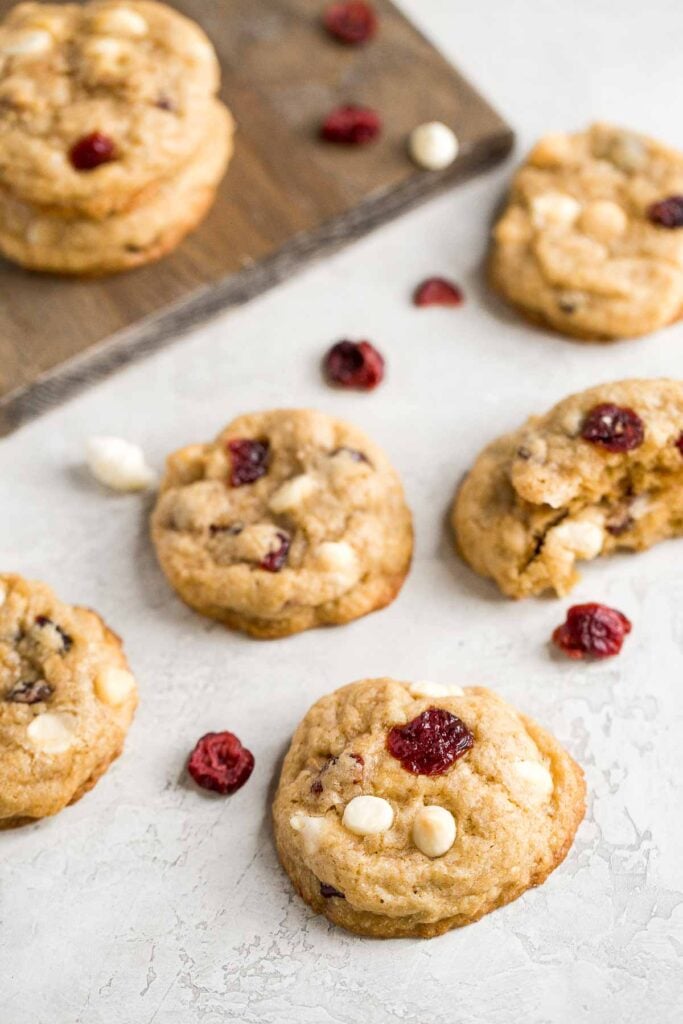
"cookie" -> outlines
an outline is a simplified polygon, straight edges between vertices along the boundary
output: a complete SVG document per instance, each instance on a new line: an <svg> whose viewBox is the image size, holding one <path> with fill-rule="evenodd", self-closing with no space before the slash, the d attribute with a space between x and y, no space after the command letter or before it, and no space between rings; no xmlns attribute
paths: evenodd
<svg viewBox="0 0 683 1024"><path fill-rule="evenodd" d="M214 199L216 187L222 177L232 151L232 121L226 108L216 100L208 123L209 129L196 154L176 173L165 181L147 202L99 221L81 216L60 216L0 193L0 253L28 269L67 274L94 274L124 270L150 262L166 254L200 223Z"/></svg>
<svg viewBox="0 0 683 1024"><path fill-rule="evenodd" d="M284 762L273 809L275 837L281 862L299 894L314 910L355 933L380 937L430 937L472 922L543 882L566 856L585 811L585 788L581 769L548 732L486 688L404 683L385 678L365 680L343 687L315 703L297 729Z"/></svg>
<svg viewBox="0 0 683 1024"><path fill-rule="evenodd" d="M637 551L683 533L683 383L671 380L629 380L602 385L566 398L543 416L530 418L523 427L494 441L478 457L456 496L452 517L459 551L478 574L492 578L505 595L518 598L553 590L560 596L569 592L578 579L576 560L591 559L619 549Z"/></svg>
<svg viewBox="0 0 683 1024"><path fill-rule="evenodd" d="M210 109L219 84L219 66L211 42L196 24L164 4L143 0L94 0L85 4L22 3L12 9L0 28L0 186L20 200L99 218L127 208L144 199L195 152L206 133Z"/></svg>
<svg viewBox="0 0 683 1024"><path fill-rule="evenodd" d="M62 603L45 584L26 581L17 575L0 574L0 830L55 814L90 790L115 758L119 756L137 704L137 688L123 652L121 642L94 611Z"/></svg>
<svg viewBox="0 0 683 1024"><path fill-rule="evenodd" d="M514 178L507 208L494 229L490 269L493 283L503 296L529 316L567 335L598 340L632 337L649 333L680 318L683 308L683 154L649 138L605 124L597 124L582 133L550 135L540 140ZM680 218L662 215L677 208L680 201Z"/></svg>
<svg viewBox="0 0 683 1024"><path fill-rule="evenodd" d="M398 593L409 568L412 550L412 521L398 476L384 453L357 428L313 410L277 410L241 416L222 431L214 442L184 447L170 456L152 519L152 537L162 569L183 600L197 611L256 637L280 637L319 625L343 623L389 604Z"/></svg>

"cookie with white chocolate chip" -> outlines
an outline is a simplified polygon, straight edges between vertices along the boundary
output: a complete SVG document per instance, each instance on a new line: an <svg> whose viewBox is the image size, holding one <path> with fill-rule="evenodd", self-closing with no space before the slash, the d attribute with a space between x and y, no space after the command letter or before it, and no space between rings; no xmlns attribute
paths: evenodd
<svg viewBox="0 0 683 1024"><path fill-rule="evenodd" d="M412 520L397 473L382 450L356 427L313 410L278 410L242 416L232 422L213 442L188 446L170 455L152 520L152 536L163 572L181 597L197 611L259 638L284 636L319 625L344 623L388 604L396 597L408 572L412 551Z"/></svg>
<svg viewBox="0 0 683 1024"><path fill-rule="evenodd" d="M566 856L585 811L585 788L582 770L548 732L487 689L404 683L387 678L358 681L329 694L313 705L297 729L284 762L273 809L276 843L281 861L299 894L314 910L355 933L380 937L430 937L472 922L543 882Z"/></svg>
<svg viewBox="0 0 683 1024"><path fill-rule="evenodd" d="M683 154L645 136L604 124L596 124L580 133L549 135L538 142L514 178L507 208L494 229L490 269L493 284L508 300L531 317L563 333L587 339L602 340L643 335L671 323L683 315Z"/></svg>
<svg viewBox="0 0 683 1024"><path fill-rule="evenodd" d="M452 521L460 554L478 574L493 579L505 595L518 598L553 590L560 596L567 594L579 578L575 563L619 550L640 551L683 532L683 382L663 379L625 381L602 385L566 398L543 416L530 418L525 425L491 443L478 457L461 486L454 502Z"/></svg>
<svg viewBox="0 0 683 1024"><path fill-rule="evenodd" d="M168 6L148 0L93 0L84 4L21 3L12 9L0 27L0 186L17 199L41 207L101 218L148 200L152 193L196 153L206 133L219 82L219 65L211 42L196 24Z"/></svg>
<svg viewBox="0 0 683 1024"><path fill-rule="evenodd" d="M63 604L45 584L26 581L18 575L0 574L0 830L55 814L90 790L116 757L120 755L137 703L137 688L118 638L93 610Z"/></svg>

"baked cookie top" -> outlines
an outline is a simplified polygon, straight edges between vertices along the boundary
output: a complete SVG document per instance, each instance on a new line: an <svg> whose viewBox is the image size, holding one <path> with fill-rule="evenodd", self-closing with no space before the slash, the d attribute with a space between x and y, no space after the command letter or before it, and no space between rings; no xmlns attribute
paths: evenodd
<svg viewBox="0 0 683 1024"><path fill-rule="evenodd" d="M581 770L551 735L486 688L400 682L385 678L360 681L342 688L314 703L296 731L283 766L274 806L275 835L282 863L302 896L318 911L353 931L377 936L432 935L475 920L541 882L565 857L584 812L584 784Z"/></svg>
<svg viewBox="0 0 683 1024"><path fill-rule="evenodd" d="M538 142L513 180L508 206L495 228L491 266L493 282L510 301L564 333L600 340L641 335L670 323L683 313L683 154L649 138L605 124L597 124L582 133L549 135Z"/></svg>
<svg viewBox="0 0 683 1024"><path fill-rule="evenodd" d="M45 584L27 581L16 575L0 574L0 829L56 813L91 787L120 751L137 703L137 689L117 636L110 631L95 612L62 603Z"/></svg>
<svg viewBox="0 0 683 1024"><path fill-rule="evenodd" d="M219 85L219 68L213 47L199 26L165 5L147 0L93 0L85 5L22 3L12 9L0 28L0 184L20 198L40 205L57 206L99 217L131 205L143 191L173 171L195 151L205 129L210 102Z"/></svg>
<svg viewBox="0 0 683 1024"><path fill-rule="evenodd" d="M191 445L170 455L152 521L152 535L163 571L187 603L201 612L258 636L284 635L324 623L345 622L386 604L397 594L409 567L412 550L412 523L398 475L381 449L356 427L313 410L276 410L237 417L212 443Z"/></svg>
<svg viewBox="0 0 683 1024"><path fill-rule="evenodd" d="M567 594L578 578L575 562L622 549L641 550L660 540L680 534L683 522L683 382L663 379L626 381L601 385L565 399L543 416L530 418L523 427L494 441L480 454L457 494L452 515L459 550L476 572L494 579L504 593L515 598L553 589L560 595Z"/></svg>

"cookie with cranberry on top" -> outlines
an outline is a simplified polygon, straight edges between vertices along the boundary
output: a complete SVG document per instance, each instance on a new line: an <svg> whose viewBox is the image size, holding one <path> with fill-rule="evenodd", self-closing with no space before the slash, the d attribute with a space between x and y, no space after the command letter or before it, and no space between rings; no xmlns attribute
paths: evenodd
<svg viewBox="0 0 683 1024"><path fill-rule="evenodd" d="M459 551L476 573L493 579L504 594L517 599L551 590L565 596L579 579L575 563L620 550L640 551L683 532L683 382L664 379L625 381L601 385L565 399L543 416L533 416L520 428L494 441L480 454L459 489L451 515Z"/></svg>
<svg viewBox="0 0 683 1024"><path fill-rule="evenodd" d="M381 678L352 683L314 703L297 729L284 762L273 809L275 836L279 857L296 890L315 911L355 933L379 937L430 937L473 922L544 881L566 856L585 811L585 786L581 769L551 734L487 689L424 682L410 683Z"/></svg>
<svg viewBox="0 0 683 1024"><path fill-rule="evenodd" d="M121 752L137 703L137 687L123 652L121 642L94 611L62 603L46 585L9 574L0 574L0 830L53 815L91 789Z"/></svg>
<svg viewBox="0 0 683 1024"><path fill-rule="evenodd" d="M278 410L239 416L212 443L191 445L170 455L152 520L152 535L161 567L172 585L186 603L201 613L259 638L280 637L316 626L347 622L389 604L397 595L408 571L412 553L412 521L399 477L384 452L356 427L313 410Z"/></svg>
<svg viewBox="0 0 683 1024"><path fill-rule="evenodd" d="M671 323L683 315L683 154L647 136L606 124L594 124L583 132L553 134L540 139L513 180L508 206L494 229L490 269L493 284L503 296L529 316L565 334L597 340L640 336Z"/></svg>

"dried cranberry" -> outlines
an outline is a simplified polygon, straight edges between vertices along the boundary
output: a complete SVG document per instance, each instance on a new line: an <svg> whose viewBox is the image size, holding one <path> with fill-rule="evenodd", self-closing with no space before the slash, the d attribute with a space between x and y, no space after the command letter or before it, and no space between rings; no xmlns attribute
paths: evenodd
<svg viewBox="0 0 683 1024"><path fill-rule="evenodd" d="M588 442L596 444L611 452L624 452L632 450L640 446L644 439L644 426L642 420L632 409L608 403L601 403L590 410L585 419L581 431L581 437Z"/></svg>
<svg viewBox="0 0 683 1024"><path fill-rule="evenodd" d="M374 36L377 29L377 15L371 6L363 0L348 0L348 2L340 2L332 4L325 12L323 19L324 25L328 32L337 40L350 45L362 44Z"/></svg>
<svg viewBox="0 0 683 1024"><path fill-rule="evenodd" d="M320 882L320 895L326 899L335 897L345 899L344 893L341 892L331 885L323 882Z"/></svg>
<svg viewBox="0 0 683 1024"><path fill-rule="evenodd" d="M652 204L647 211L648 217L652 223L669 229L673 229L683 227L683 195L674 195Z"/></svg>
<svg viewBox="0 0 683 1024"><path fill-rule="evenodd" d="M348 755L362 768L365 764L365 761L361 754L353 753L353 752Z"/></svg>
<svg viewBox="0 0 683 1024"><path fill-rule="evenodd" d="M424 280L416 289L413 296L414 303L417 307L436 305L453 307L462 305L464 301L464 294L458 285L442 278L435 277Z"/></svg>
<svg viewBox="0 0 683 1024"><path fill-rule="evenodd" d="M64 654L69 651L73 645L73 639L64 629L48 617L44 615L40 615L36 617L35 623L39 628L53 627L59 636L61 643L61 649Z"/></svg>
<svg viewBox="0 0 683 1024"><path fill-rule="evenodd" d="M160 95L156 102L155 106L160 109L169 112L173 112L176 110L176 106L173 100L169 97L165 95Z"/></svg>
<svg viewBox="0 0 683 1024"><path fill-rule="evenodd" d="M353 105L345 105L331 111L321 125L320 134L325 141L348 145L362 145L372 142L379 134L381 130L381 121L378 114L369 108Z"/></svg>
<svg viewBox="0 0 683 1024"><path fill-rule="evenodd" d="M315 795L320 795L323 791L324 787L321 779L319 778L311 782L310 792Z"/></svg>
<svg viewBox="0 0 683 1024"><path fill-rule="evenodd" d="M285 564L291 543L290 539L283 531L276 534L278 545L264 557L260 564L260 568L270 572L279 572Z"/></svg>
<svg viewBox="0 0 683 1024"><path fill-rule="evenodd" d="M229 731L214 733L207 733L197 743L188 761L188 772L197 784L203 788L226 794L232 794L246 783L254 769L254 758L251 752L243 747L239 739Z"/></svg>
<svg viewBox="0 0 683 1024"><path fill-rule="evenodd" d="M681 432L675 442L675 444L681 455L683 455L683 432Z"/></svg>
<svg viewBox="0 0 683 1024"><path fill-rule="evenodd" d="M267 474L269 454L269 442L249 439L236 439L228 442L227 446L232 458L232 462L230 480L231 486L235 487L252 483Z"/></svg>
<svg viewBox="0 0 683 1024"><path fill-rule="evenodd" d="M616 655L620 652L625 636L631 631L632 625L628 618L619 611L597 603L587 603L573 606L568 610L566 622L555 629L552 636L553 642L572 659L581 659L589 656L595 658L604 658Z"/></svg>
<svg viewBox="0 0 683 1024"><path fill-rule="evenodd" d="M392 755L399 760L405 769L414 774L433 776L443 774L472 747L474 740L473 734L461 719L442 708L430 707L404 726L397 726L391 729L387 738L387 748Z"/></svg>
<svg viewBox="0 0 683 1024"><path fill-rule="evenodd" d="M70 162L75 169L81 171L90 171L103 164L110 162L115 159L115 144L110 138L99 131L96 131L79 139L71 148L69 152Z"/></svg>
<svg viewBox="0 0 683 1024"><path fill-rule="evenodd" d="M353 342L345 339L334 345L326 354L323 364L323 370L329 382L340 387L368 390L374 389L383 379L384 371L384 358L368 341Z"/></svg>
<svg viewBox="0 0 683 1024"><path fill-rule="evenodd" d="M10 690L5 699L10 702L21 703L30 705L36 703L46 701L51 697L54 691L53 687L44 680L36 680L19 682Z"/></svg>

